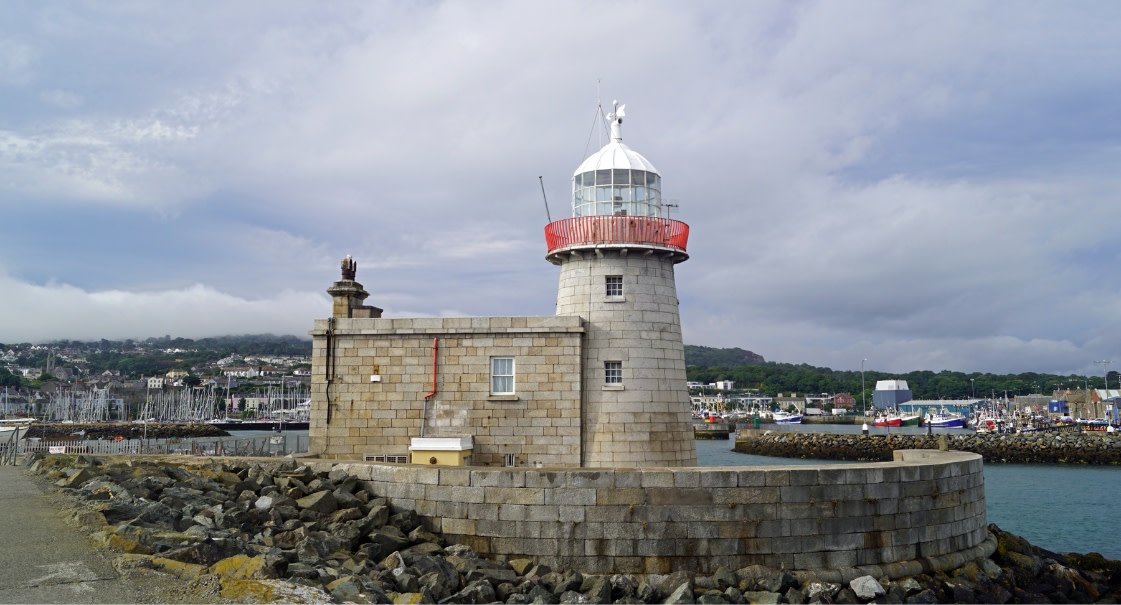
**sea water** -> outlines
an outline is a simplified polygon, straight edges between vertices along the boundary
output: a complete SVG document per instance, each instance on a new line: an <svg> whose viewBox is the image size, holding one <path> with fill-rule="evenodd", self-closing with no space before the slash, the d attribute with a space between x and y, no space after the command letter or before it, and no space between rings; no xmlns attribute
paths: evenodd
<svg viewBox="0 0 1121 605"><path fill-rule="evenodd" d="M1118 508L1121 504L1121 468L1113 466L1001 464L984 464L984 471L987 521L1004 530L1023 537L1035 546L1058 553L1076 552L1081 553L1098 552L1108 559L1121 560L1121 547ZM838 464L834 461L805 460L751 455L733 451L734 441L730 440L697 440L698 464L705 466L767 466L793 464Z"/></svg>

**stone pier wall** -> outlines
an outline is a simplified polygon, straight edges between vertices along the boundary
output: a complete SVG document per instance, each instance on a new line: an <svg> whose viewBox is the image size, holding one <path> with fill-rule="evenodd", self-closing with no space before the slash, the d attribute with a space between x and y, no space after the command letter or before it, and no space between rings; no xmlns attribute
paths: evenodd
<svg viewBox="0 0 1121 605"><path fill-rule="evenodd" d="M321 470L338 468L364 482L365 488L396 506L416 510L432 530L498 559L529 557L553 567L595 573L665 573L681 569L710 574L720 567L736 569L755 564L790 570L867 569L884 575L938 566L938 560L957 563L978 553L987 537L981 456L955 451L911 450L896 452L893 462L809 466L613 469L434 467L333 462L310 462Z"/></svg>

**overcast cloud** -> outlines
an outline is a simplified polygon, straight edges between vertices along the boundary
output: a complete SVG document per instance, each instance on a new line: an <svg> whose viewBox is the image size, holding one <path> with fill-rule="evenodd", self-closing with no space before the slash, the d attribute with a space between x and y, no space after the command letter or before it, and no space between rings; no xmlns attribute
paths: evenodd
<svg viewBox="0 0 1121 605"><path fill-rule="evenodd" d="M546 315L553 313L559 269L544 261L546 212L538 177L542 176L552 219L570 216L570 177L581 160L604 143L595 104L627 103L623 140L658 167L677 218L691 225L690 260L676 267L685 343L749 349L773 361L851 369L941 370L1102 374L1098 360L1121 360L1121 35L1121 4L1113 2L314 2L254 2L7 2L0 26L0 342L263 333L304 335L331 308L325 290L339 276L338 261L348 253L358 261L358 278L387 316Z"/></svg>

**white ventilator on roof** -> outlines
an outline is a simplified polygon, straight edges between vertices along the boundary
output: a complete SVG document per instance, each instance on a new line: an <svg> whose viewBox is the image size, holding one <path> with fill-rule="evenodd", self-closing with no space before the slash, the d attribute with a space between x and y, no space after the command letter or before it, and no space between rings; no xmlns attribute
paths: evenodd
<svg viewBox="0 0 1121 605"><path fill-rule="evenodd" d="M610 121L611 141L598 151L584 160L573 174L573 216L618 215L663 217L664 213L661 195L661 178L656 168L644 156L622 143L621 128L625 106L616 104L614 110L606 117Z"/></svg>
<svg viewBox="0 0 1121 605"><path fill-rule="evenodd" d="M875 390L891 391L910 390L906 380L881 380L876 383Z"/></svg>
<svg viewBox="0 0 1121 605"><path fill-rule="evenodd" d="M621 129L624 113L625 105L620 105L611 113L607 117L610 123L611 139L609 143L583 161L574 173L574 176L587 172L604 169L630 169L641 170L658 174L657 168L641 154L633 150L622 142Z"/></svg>

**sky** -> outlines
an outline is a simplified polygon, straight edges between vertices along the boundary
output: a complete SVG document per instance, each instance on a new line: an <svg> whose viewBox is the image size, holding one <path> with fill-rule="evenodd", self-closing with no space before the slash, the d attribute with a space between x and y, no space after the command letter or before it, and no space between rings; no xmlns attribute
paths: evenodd
<svg viewBox="0 0 1121 605"><path fill-rule="evenodd" d="M307 336L314 319L330 315L329 288L346 254L358 261L357 277L387 317L553 315L560 269L545 261L544 225L571 215L571 174L607 140L602 118L615 101L627 104L622 140L657 166L676 219L690 224L689 259L675 268L685 344L748 349L769 360L851 370L1075 373L1098 376L1121 365L1121 2L737 2L426 1L50 2L9 0L0 23L0 343L273 333Z"/></svg>

